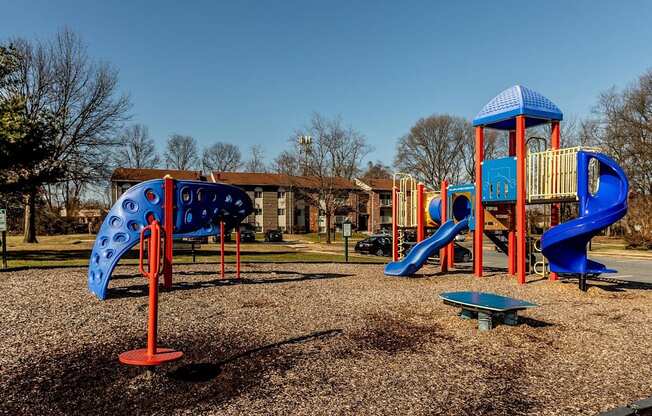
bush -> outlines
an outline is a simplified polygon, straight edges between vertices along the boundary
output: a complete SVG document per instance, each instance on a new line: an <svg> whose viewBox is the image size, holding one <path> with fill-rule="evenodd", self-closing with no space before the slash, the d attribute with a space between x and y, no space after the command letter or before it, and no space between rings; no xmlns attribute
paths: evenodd
<svg viewBox="0 0 652 416"><path fill-rule="evenodd" d="M628 213L624 220L625 236L624 236L629 248L637 248L652 249L652 196L631 196L629 202L629 206Z"/></svg>

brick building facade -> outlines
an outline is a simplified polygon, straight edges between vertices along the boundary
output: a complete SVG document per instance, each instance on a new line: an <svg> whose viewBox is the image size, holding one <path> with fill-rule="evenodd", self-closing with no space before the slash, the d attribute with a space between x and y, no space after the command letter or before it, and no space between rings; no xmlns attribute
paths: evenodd
<svg viewBox="0 0 652 416"><path fill-rule="evenodd" d="M245 190L253 202L254 212L245 220L262 232L272 229L281 229L288 232L300 233L309 232L325 232L325 218L316 201L313 194L308 195L316 186L316 178L268 173L230 172L214 172L207 176L198 171L185 171L161 169L142 169L116 168L111 178L111 199L113 203L130 187L145 180L160 179L169 173L174 179L208 181L233 185ZM391 197L392 181L387 179L356 179L352 182L342 178L335 178L329 181L344 197L342 207L332 220L332 226L339 228L346 219L359 231L374 232L384 229L389 229L391 225Z"/></svg>

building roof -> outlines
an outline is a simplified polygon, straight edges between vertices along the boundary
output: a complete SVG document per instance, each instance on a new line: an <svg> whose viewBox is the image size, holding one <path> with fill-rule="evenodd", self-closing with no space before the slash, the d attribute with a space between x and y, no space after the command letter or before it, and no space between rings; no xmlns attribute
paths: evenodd
<svg viewBox="0 0 652 416"><path fill-rule="evenodd" d="M393 179L367 179L363 178L359 181L361 181L368 185L373 189L371 190L391 191L393 187Z"/></svg>
<svg viewBox="0 0 652 416"><path fill-rule="evenodd" d="M563 120L563 115L560 109L549 99L537 92L526 87L516 85L503 91L487 103L477 115L473 121L473 126L484 126L490 128L502 130L515 130L515 117L521 115L525 116L525 120L526 128L546 123L551 120Z"/></svg>
<svg viewBox="0 0 652 416"><path fill-rule="evenodd" d="M206 180L201 171L178 170L164 169L149 169L127 168L116 168L111 176L111 181L136 181L140 182L153 179L160 179L169 174L172 178L182 180Z"/></svg>
<svg viewBox="0 0 652 416"><path fill-rule="evenodd" d="M292 176L283 174L271 173L232 172L231 172L213 172L210 179L215 182L230 184L236 186L278 186L310 188L316 188L320 186L320 180L318 177L302 176ZM329 184L338 189L355 189L357 188L353 182L343 178L328 178Z"/></svg>

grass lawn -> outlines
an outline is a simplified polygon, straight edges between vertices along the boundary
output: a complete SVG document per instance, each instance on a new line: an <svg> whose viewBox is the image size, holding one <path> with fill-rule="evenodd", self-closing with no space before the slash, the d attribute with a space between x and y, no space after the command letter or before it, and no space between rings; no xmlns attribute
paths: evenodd
<svg viewBox="0 0 652 416"><path fill-rule="evenodd" d="M22 242L22 236L8 236L8 264L9 268L31 267L87 266L95 236L83 234L61 236L40 236L38 244L27 244ZM316 252L303 248L294 248L291 242L285 243L242 243L241 248L241 260L248 263L257 262L344 262L344 254ZM219 263L219 244L209 243L196 250L195 262L200 263ZM353 263L386 263L388 258L380 257L355 255L351 246L349 260ZM187 250L180 250L175 253L175 263L193 263L192 254ZM120 264L138 264L138 254L137 249L133 249L120 260ZM235 263L235 243L226 243L225 259L226 263Z"/></svg>

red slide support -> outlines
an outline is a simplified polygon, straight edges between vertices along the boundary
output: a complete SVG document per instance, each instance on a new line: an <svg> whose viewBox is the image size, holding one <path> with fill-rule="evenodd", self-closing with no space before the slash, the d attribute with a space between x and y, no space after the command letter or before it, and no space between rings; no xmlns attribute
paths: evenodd
<svg viewBox="0 0 652 416"><path fill-rule="evenodd" d="M440 207L441 211L440 216L440 226L446 222L447 218L447 195L448 181L444 179L441 184L441 203ZM448 260L447 260L449 248L446 246L440 249L440 264L441 272L448 272Z"/></svg>
<svg viewBox="0 0 652 416"><path fill-rule="evenodd" d="M560 125L559 121L552 121L551 124L552 129L551 134L551 150L558 150L560 147ZM560 220L560 211L561 205L558 203L553 203L551 206L551 214L550 223L551 227L558 225ZM558 280L558 274L555 272L551 272L549 275L549 280L554 281ZM557 166L552 167L556 170L560 168Z"/></svg>
<svg viewBox="0 0 652 416"><path fill-rule="evenodd" d="M425 190L425 185L422 183L418 183L417 188L417 230L416 237L417 243L424 240L425 228L425 220L424 216L425 210L424 194Z"/></svg>

